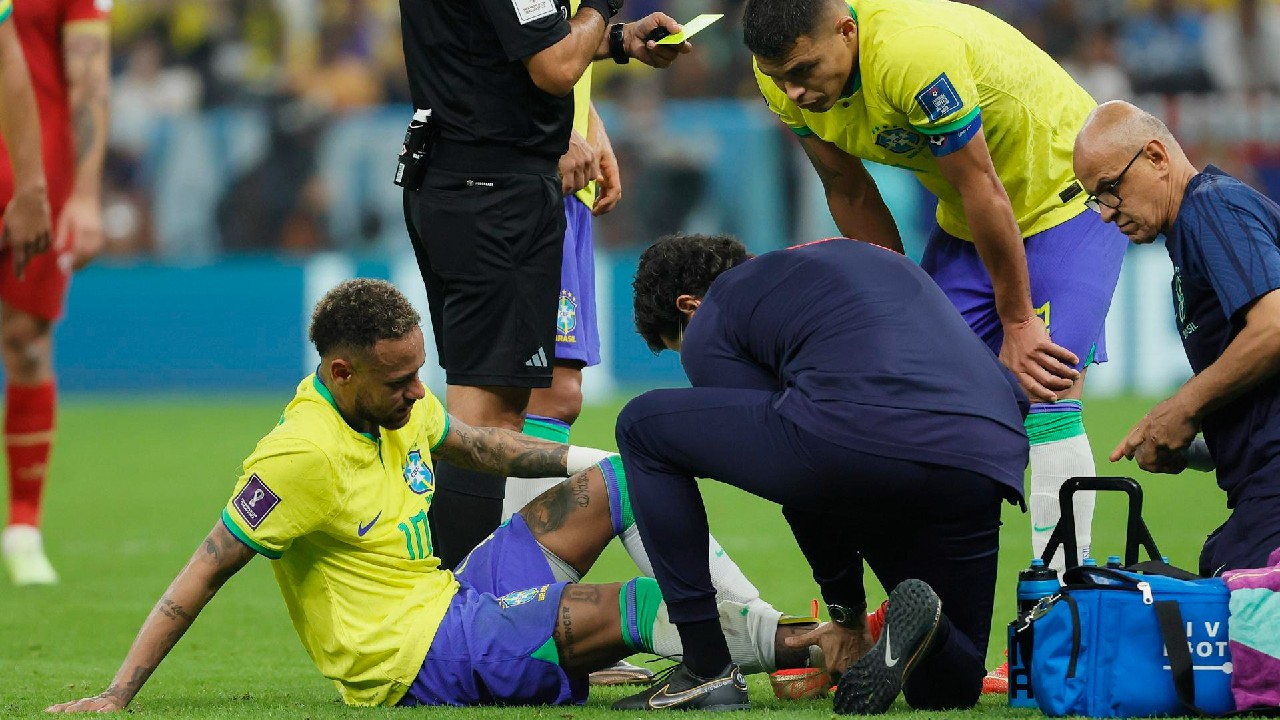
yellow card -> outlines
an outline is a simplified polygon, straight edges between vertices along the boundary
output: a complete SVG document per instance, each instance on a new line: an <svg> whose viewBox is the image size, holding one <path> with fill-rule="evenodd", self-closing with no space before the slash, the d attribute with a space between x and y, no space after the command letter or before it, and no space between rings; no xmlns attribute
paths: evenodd
<svg viewBox="0 0 1280 720"><path fill-rule="evenodd" d="M723 17L723 14L701 14L690 21L682 25L683 31L679 33L672 34L657 41L657 44L680 44L711 24Z"/></svg>

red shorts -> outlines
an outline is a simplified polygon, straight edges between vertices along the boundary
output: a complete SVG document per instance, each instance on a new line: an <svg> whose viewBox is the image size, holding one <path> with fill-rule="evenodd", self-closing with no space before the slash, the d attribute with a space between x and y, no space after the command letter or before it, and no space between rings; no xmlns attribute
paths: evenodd
<svg viewBox="0 0 1280 720"><path fill-rule="evenodd" d="M63 248L52 248L34 257L28 262L21 280L16 277L12 260L12 251L6 248L0 252L0 303L7 307L20 310L52 322L61 317L72 270L73 251L71 247Z"/></svg>

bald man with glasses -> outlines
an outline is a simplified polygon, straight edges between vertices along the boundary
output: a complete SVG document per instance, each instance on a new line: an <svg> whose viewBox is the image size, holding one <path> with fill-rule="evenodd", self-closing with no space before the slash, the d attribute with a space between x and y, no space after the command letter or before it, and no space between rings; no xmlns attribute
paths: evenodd
<svg viewBox="0 0 1280 720"><path fill-rule="evenodd" d="M1088 194L1085 201L1088 208L1100 214L1104 211L1101 208L1118 209L1121 202L1118 192L1118 188L1125 175L1145 150L1145 146L1138 150L1124 167L1112 179L1100 182L1095 192Z"/></svg>
<svg viewBox="0 0 1280 720"><path fill-rule="evenodd" d="M1162 233L1174 268L1172 288L1177 327L1194 376L1166 400L1153 407L1112 452L1110 460L1131 459L1150 472L1178 473L1187 467L1187 452L1200 431L1216 466L1217 483L1227 494L1228 520L1209 536L1200 556L1199 572L1207 577L1231 569L1267 566L1268 555L1280 545L1280 291L1280 205L1214 166L1197 171L1163 122L1127 102L1102 104L1090 114L1076 140L1073 159L1076 174L1089 194L1088 203L1136 244L1151 243Z"/></svg>

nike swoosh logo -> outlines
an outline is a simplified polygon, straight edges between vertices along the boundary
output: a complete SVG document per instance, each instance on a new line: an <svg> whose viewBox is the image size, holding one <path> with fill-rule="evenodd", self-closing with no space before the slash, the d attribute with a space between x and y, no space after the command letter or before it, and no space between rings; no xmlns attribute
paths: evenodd
<svg viewBox="0 0 1280 720"><path fill-rule="evenodd" d="M1039 526L1033 525L1033 531L1038 532L1053 531L1056 527L1056 523L1046 526Z"/></svg>
<svg viewBox="0 0 1280 720"><path fill-rule="evenodd" d="M661 709L677 705L699 695L716 689L721 686L733 683L734 677L720 678L686 690L673 694L669 692L669 684L663 687L661 691L649 698L649 706L655 709Z"/></svg>
<svg viewBox="0 0 1280 720"><path fill-rule="evenodd" d="M364 537L367 533L379 519L381 514L381 510L367 525L358 525L358 537Z"/></svg>
<svg viewBox="0 0 1280 720"><path fill-rule="evenodd" d="M891 639L888 626L884 627L885 645L885 662L886 666L892 668L899 662L899 658L893 657L891 647Z"/></svg>

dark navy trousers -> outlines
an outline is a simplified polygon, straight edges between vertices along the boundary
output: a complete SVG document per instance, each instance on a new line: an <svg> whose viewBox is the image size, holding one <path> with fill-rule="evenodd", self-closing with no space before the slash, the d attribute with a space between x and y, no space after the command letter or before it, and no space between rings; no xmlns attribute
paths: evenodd
<svg viewBox="0 0 1280 720"><path fill-rule="evenodd" d="M695 478L711 478L779 504L828 601L857 605L864 601L862 570L864 560L888 591L910 577L926 581L942 599L944 619L935 651L916 668L905 688L906 700L917 709L940 709L973 706L980 695L996 580L1000 513L1004 492L994 480L966 470L883 457L842 447L800 428L774 410L781 393L762 390L699 387L650 391L629 402L618 418L616 434L626 473L637 524L674 623L716 619L715 593L708 570L708 517Z"/></svg>
<svg viewBox="0 0 1280 720"><path fill-rule="evenodd" d="M1280 548L1280 496L1246 498L1239 500L1228 519L1209 536L1204 545L1199 560L1199 572L1203 577L1217 576L1228 570L1269 567L1269 555Z"/></svg>

